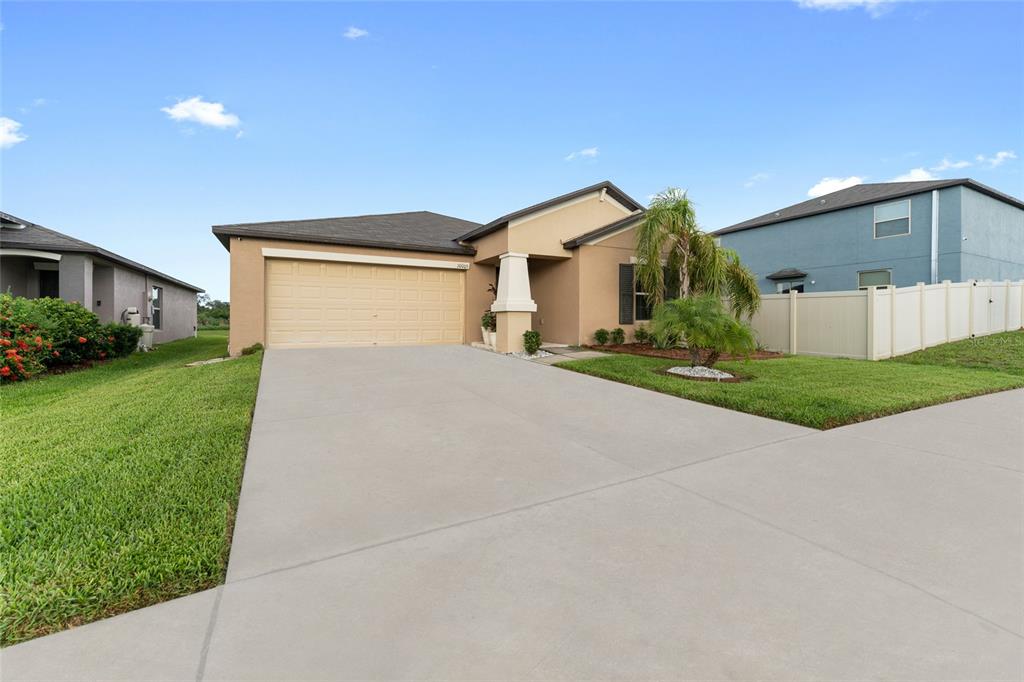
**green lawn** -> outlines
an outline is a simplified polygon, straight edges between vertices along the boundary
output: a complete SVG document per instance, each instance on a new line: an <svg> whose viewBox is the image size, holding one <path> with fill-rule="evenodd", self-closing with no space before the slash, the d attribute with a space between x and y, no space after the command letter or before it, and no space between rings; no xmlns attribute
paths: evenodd
<svg viewBox="0 0 1024 682"><path fill-rule="evenodd" d="M603 358L560 363L556 366L697 401L820 429L826 429L925 406L985 393L1024 386L1024 376L995 371L943 366L792 356L777 359L721 362L714 366L750 380L738 383L697 382L662 373L666 369L683 363L678 361L621 354Z"/></svg>
<svg viewBox="0 0 1024 682"><path fill-rule="evenodd" d="M945 344L895 358L890 362L931 365L968 367L993 370L1024 377L1024 330L1018 330Z"/></svg>
<svg viewBox="0 0 1024 682"><path fill-rule="evenodd" d="M0 389L0 577L0 645L11 643L214 586L223 581L262 353L208 366L184 368L186 362L220 356L226 352L227 332L202 332L199 337L166 344L149 354L137 354L92 369L45 377Z"/></svg>

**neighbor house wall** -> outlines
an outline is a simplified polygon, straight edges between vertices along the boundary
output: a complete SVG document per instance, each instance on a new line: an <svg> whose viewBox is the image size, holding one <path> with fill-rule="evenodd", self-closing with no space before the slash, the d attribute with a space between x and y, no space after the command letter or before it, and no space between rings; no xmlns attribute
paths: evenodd
<svg viewBox="0 0 1024 682"><path fill-rule="evenodd" d="M600 328L611 329L621 326L626 333L627 340L631 340L636 324L647 324L644 320L633 324L619 324L619 264L630 264L635 254L635 229L630 229L593 244L580 246L576 251L580 262L579 293L580 316L578 343L593 343L593 332Z"/></svg>
<svg viewBox="0 0 1024 682"><path fill-rule="evenodd" d="M931 191L909 196L911 203L911 234L875 239L873 227L874 206L897 201L888 200L722 235L721 244L736 251L742 262L756 275L762 293L776 293L775 283L765 276L784 268L793 267L808 273L804 283L806 292L857 289L859 271L890 268L894 285L905 286L931 281ZM939 190L939 279L959 279L959 226L960 186Z"/></svg>
<svg viewBox="0 0 1024 682"><path fill-rule="evenodd" d="M274 248L331 253L340 253L470 263L474 260L472 255L447 254L322 244L278 240L229 237L231 314L229 338L229 353L236 354L246 347L256 343L265 344L265 260L262 254L262 248ZM468 343L480 337L480 314L490 306L491 296L486 289L487 284L493 281L494 267L472 264L467 272L465 284L466 311L464 315L464 340Z"/></svg>
<svg viewBox="0 0 1024 682"><path fill-rule="evenodd" d="M7 256L0 258L0 292L9 292L15 296L32 297L38 294L38 277L34 268L33 261L29 258L17 256ZM35 282L35 294L31 293L33 278Z"/></svg>
<svg viewBox="0 0 1024 682"><path fill-rule="evenodd" d="M162 328L154 331L154 343L163 343L182 338L193 336L197 327L196 292L158 278L137 271L115 266L114 273L113 315L116 321L120 321L122 312L129 307L137 307L146 322L151 322L148 296L151 286L159 286L163 288Z"/></svg>
<svg viewBox="0 0 1024 682"><path fill-rule="evenodd" d="M73 253L64 253L59 263L59 297L66 301L79 303L89 310L93 310L93 261L91 256Z"/></svg>
<svg viewBox="0 0 1024 682"><path fill-rule="evenodd" d="M966 187L961 187L962 195L962 240L958 240L961 254L961 272L964 279L1018 280L1024 278L1024 210Z"/></svg>
<svg viewBox="0 0 1024 682"><path fill-rule="evenodd" d="M101 266L94 262L93 279L93 299L94 305L93 310L102 322L107 323L119 321L119 317L114 294L114 268L109 266Z"/></svg>

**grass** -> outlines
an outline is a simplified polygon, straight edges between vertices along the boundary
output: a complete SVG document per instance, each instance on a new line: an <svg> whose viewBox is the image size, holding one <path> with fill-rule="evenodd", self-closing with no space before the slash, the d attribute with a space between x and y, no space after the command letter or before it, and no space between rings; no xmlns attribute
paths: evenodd
<svg viewBox="0 0 1024 682"><path fill-rule="evenodd" d="M1019 330L959 341L945 344L894 358L891 362L925 365L952 366L992 370L1024 377L1024 330Z"/></svg>
<svg viewBox="0 0 1024 682"><path fill-rule="evenodd" d="M184 363L220 356L226 352L227 332L202 332L199 337L165 344L152 353L138 354L89 369L6 386L0 392L3 414L0 426L0 626L0 644L5 645L214 586L223 581L262 355L211 365L185 369Z"/></svg>
<svg viewBox="0 0 1024 682"><path fill-rule="evenodd" d="M555 366L684 398L819 429L826 429L966 397L1024 386L1024 375L965 367L791 356L777 359L719 362L714 366L749 380L737 383L698 382L663 373L667 368L680 365L680 361L621 354L603 358L565 362Z"/></svg>

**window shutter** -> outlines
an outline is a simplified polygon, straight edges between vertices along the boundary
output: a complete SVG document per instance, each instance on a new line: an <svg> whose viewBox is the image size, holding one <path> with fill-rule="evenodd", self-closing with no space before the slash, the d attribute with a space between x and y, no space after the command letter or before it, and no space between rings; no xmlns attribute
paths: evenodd
<svg viewBox="0 0 1024 682"><path fill-rule="evenodd" d="M619 324L632 324L634 321L634 300L633 296L634 288L634 266L631 264L619 264Z"/></svg>

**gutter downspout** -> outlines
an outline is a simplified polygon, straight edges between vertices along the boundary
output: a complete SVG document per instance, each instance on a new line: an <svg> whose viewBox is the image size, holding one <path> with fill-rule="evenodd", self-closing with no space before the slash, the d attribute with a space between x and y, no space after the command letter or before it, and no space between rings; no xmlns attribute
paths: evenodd
<svg viewBox="0 0 1024 682"><path fill-rule="evenodd" d="M939 239L939 190L932 190L931 221L930 271L931 277L931 284L935 284L939 283L938 245Z"/></svg>

